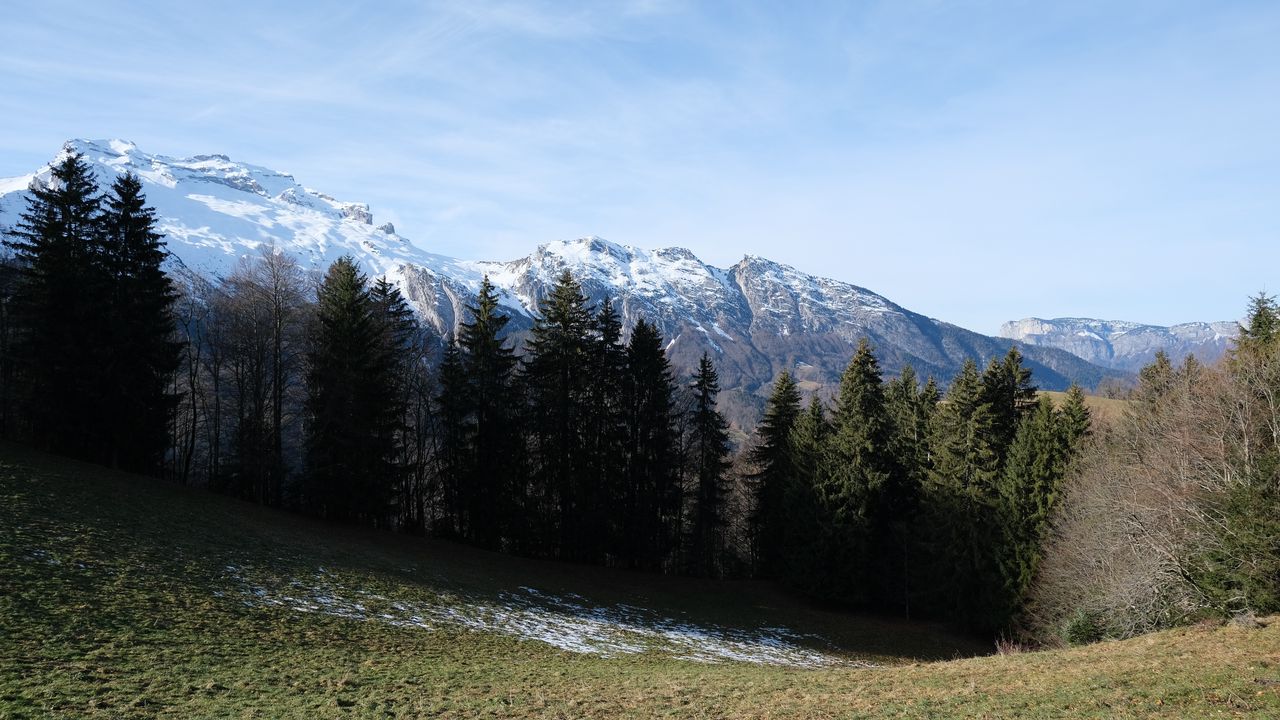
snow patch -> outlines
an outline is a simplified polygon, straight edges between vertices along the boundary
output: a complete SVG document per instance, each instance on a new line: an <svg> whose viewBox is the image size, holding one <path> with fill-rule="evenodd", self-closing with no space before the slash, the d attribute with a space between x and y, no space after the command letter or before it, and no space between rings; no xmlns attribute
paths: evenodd
<svg viewBox="0 0 1280 720"><path fill-rule="evenodd" d="M680 659L705 663L739 662L805 668L840 666L873 666L869 663L853 661L808 647L823 642L819 636L799 634L785 627L736 628L683 621L628 604L596 605L575 594L555 595L528 586L498 593L493 599L443 592L426 601L411 601L346 587L321 567L309 578L271 579L255 575L241 565L227 565L225 574L239 588L243 603L250 607L278 607L305 613L317 613L359 621L379 622L397 627L430 630L445 627L464 628L540 642L571 652L611 657L651 652L665 653Z"/></svg>

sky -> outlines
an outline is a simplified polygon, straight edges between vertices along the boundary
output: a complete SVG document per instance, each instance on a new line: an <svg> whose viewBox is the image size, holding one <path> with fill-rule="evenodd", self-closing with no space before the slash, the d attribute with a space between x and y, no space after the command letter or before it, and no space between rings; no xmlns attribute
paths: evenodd
<svg viewBox="0 0 1280 720"><path fill-rule="evenodd" d="M923 0L770 2L650 0L595 2L223 2L219 3L20 0L7 7L0 25L0 177L27 174L51 159L66 138L127 138L146 152L182 157L213 152L291 173L303 184L347 201L368 202L375 216L424 249L466 259L515 259L547 241L595 235L641 248L680 246L723 268L751 253L871 289L912 310L988 334L1014 318L1076 316L1163 324L1240 318L1249 295L1280 288L1280 3L1213 1L944 2Z"/></svg>

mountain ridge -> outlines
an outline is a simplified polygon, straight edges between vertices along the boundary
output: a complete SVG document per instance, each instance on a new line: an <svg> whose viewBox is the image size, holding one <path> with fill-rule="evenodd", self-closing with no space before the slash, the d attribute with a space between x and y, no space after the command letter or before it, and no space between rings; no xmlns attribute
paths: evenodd
<svg viewBox="0 0 1280 720"><path fill-rule="evenodd" d="M1227 352L1239 329L1235 321L1193 322L1164 326L1125 321L1070 317L1047 319L1031 317L1002 324L998 335L1020 342L1065 350L1092 363L1120 371L1136 372L1153 360L1157 351L1164 351L1176 361L1190 354L1206 364L1219 359Z"/></svg>
<svg viewBox="0 0 1280 720"><path fill-rule="evenodd" d="M241 259L271 247L297 256L304 268L320 271L342 255L352 254L370 275L384 276L399 285L411 305L440 338L457 330L485 275L499 288L516 347L532 325L539 300L564 268L574 273L592 304L609 296L629 329L640 316L655 322L667 340L667 351L679 379L690 373L703 352L713 353L722 380L722 405L739 429L753 426L775 377L784 369L793 371L809 391L831 393L861 336L872 340L887 375L895 375L906 362L945 383L968 357L981 364L1006 352L1011 343L915 313L864 287L807 273L751 254L726 269L707 264L685 247L645 249L592 237L542 243L526 257L506 261L462 260L432 253L411 243L388 224L375 226L375 215L367 204L340 201L303 185L290 175L215 154L178 158L144 153L133 142L72 140L64 145L55 161L72 152L82 153L104 185L126 170L139 175L172 255L193 273L223 278ZM1091 388L1107 377L1124 376L1057 349L1018 342L1039 385L1061 390L1074 381ZM50 165L28 175L0 181L0 224L12 224L24 206L25 189L33 179L47 179Z"/></svg>

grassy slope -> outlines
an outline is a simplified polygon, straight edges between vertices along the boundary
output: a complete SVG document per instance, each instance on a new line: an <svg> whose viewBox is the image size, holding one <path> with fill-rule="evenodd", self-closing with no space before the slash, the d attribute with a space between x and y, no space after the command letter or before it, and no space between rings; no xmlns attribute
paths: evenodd
<svg viewBox="0 0 1280 720"><path fill-rule="evenodd" d="M1121 399L1109 398L1093 395L1085 395L1085 404L1095 419L1105 422L1113 422L1121 417L1129 405L1129 401ZM1056 404L1061 405L1065 400L1068 393L1059 391L1041 391L1041 395L1048 395Z"/></svg>
<svg viewBox="0 0 1280 720"><path fill-rule="evenodd" d="M458 716L528 717L653 716L686 717L1083 717L1280 715L1280 622L1264 629L1201 628L1065 651L932 662L925 659L970 654L982 648L935 628L831 613L807 607L757 584L699 582L508 558L446 544L325 525L153 481L50 458L0 444L0 717L88 716L373 717ZM829 637L846 655L892 665L886 668L802 670L741 664L705 665L652 653L610 659L564 652L539 642L449 628L428 631L248 605L228 585L226 565L254 561L285 577L311 574L319 565L350 586L407 596L444 591L481 597L525 584L550 592L576 592L602 603L626 601L683 617L744 626L781 623Z"/></svg>

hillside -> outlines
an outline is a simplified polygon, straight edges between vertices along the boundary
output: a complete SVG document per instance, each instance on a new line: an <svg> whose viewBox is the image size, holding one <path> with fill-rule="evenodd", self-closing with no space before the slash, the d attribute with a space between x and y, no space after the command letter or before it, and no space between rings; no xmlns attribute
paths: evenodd
<svg viewBox="0 0 1280 720"><path fill-rule="evenodd" d="M934 626L847 615L810 607L755 583L692 581L509 558L443 543L322 524L172 485L0 445L0 717L475 717L769 717L1022 716L1026 717L1273 716L1280 711L1280 622L1258 629L1204 627L1063 651L954 660L989 648Z"/></svg>
<svg viewBox="0 0 1280 720"><path fill-rule="evenodd" d="M1094 395L1085 395L1085 405L1090 410L1093 419L1104 424L1114 422L1121 418L1126 410L1130 405L1130 401L1123 399L1106 397ZM1042 391L1041 394L1049 396L1055 403L1061 405L1067 397L1067 393L1059 391Z"/></svg>
<svg viewBox="0 0 1280 720"><path fill-rule="evenodd" d="M495 283L513 320L508 328L517 346L530 327L541 297L563 270L572 271L593 304L610 297L628 329L642 316L656 323L668 342L667 351L678 379L689 378L703 352L711 353L720 375L722 408L741 431L753 427L775 377L788 369L819 392L832 392L860 337L870 338L888 375L911 363L921 377L932 375L946 383L969 357L981 364L1008 351L1011 341L990 337L920 314L854 283L817 276L761 257L748 256L728 268L713 267L683 247L644 249L593 237L542 243L527 256L508 261L450 258L419 247L388 224L378 224L373 210L363 203L343 201L305 186L289 174L211 154L180 158L151 154L122 140L72 140L60 152L82 152L103 185L126 171L138 175L174 259L171 269L178 276L226 277L243 257L255 257L271 245L298 258L303 267L321 271L343 254L355 257L366 272L391 278L439 339L455 332L485 275ZM1065 390L1073 381L1091 389L1107 378L1126 376L1086 362L1066 351L1025 344L1022 349L1040 387ZM27 175L0 181L0 227L17 223L29 182L49 178L48 166Z"/></svg>

